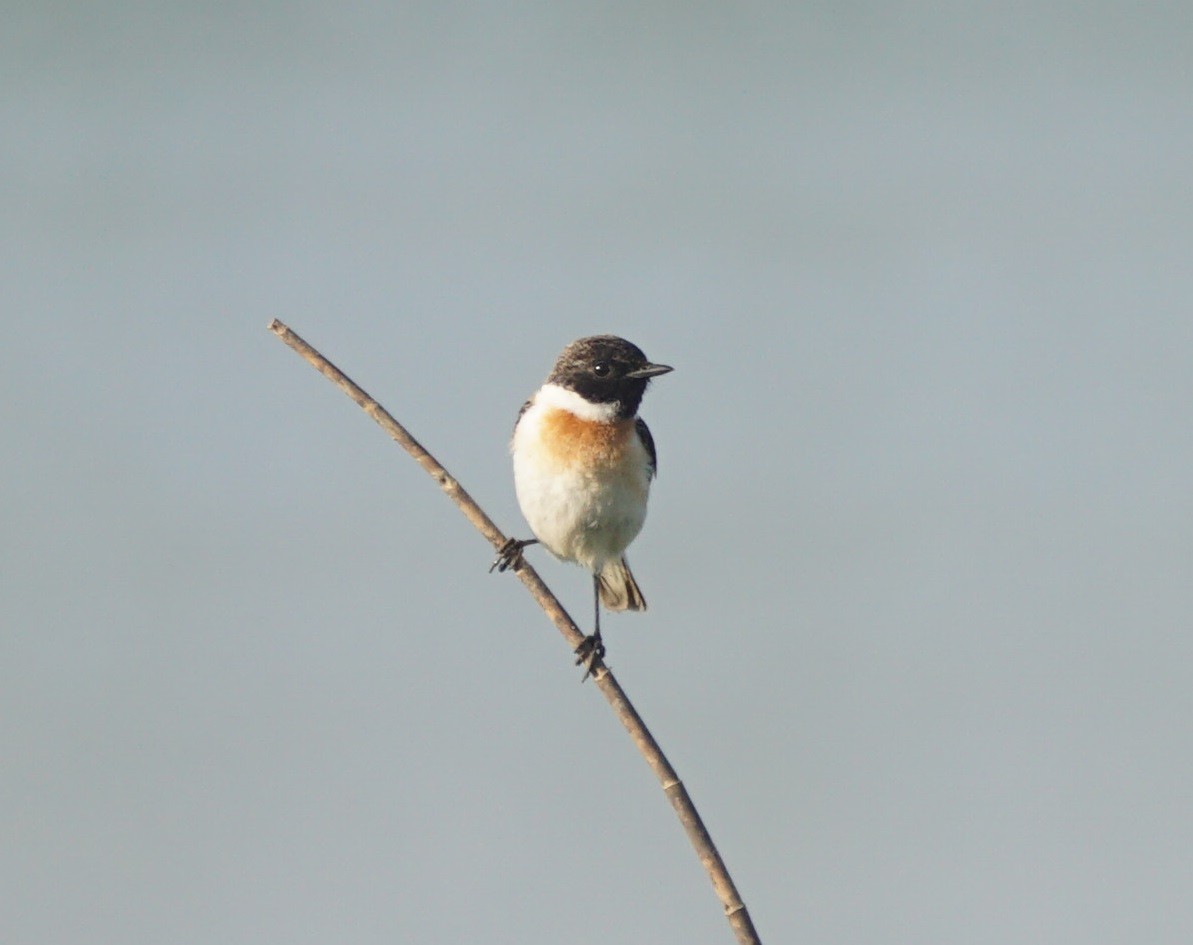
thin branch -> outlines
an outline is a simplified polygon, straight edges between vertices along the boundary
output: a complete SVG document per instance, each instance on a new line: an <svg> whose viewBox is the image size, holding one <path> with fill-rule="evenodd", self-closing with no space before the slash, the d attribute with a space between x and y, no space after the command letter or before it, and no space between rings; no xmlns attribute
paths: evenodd
<svg viewBox="0 0 1193 945"><path fill-rule="evenodd" d="M598 665L594 676L595 684L609 703L659 781L697 854L709 875L729 923L741 945L762 945L748 912L721 857L680 779L612 673L604 665ZM495 549L500 549L507 539L488 516L441 464L424 448L375 400L281 321L274 319L268 328L342 390L385 430L439 485L465 516ZM574 651L584 636L557 599L529 564L523 560L514 571Z"/></svg>

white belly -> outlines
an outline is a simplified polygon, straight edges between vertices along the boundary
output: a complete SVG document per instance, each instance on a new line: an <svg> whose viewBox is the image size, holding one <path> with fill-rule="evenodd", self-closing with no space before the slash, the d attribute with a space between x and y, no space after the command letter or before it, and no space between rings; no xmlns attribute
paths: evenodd
<svg viewBox="0 0 1193 945"><path fill-rule="evenodd" d="M631 436L623 458L616 463L590 467L568 460L545 448L539 438L541 408L533 405L519 422L514 441L514 470L516 493L522 511L536 538L559 558L575 562L595 572L607 562L618 560L643 527L650 481L649 457L635 434Z"/></svg>

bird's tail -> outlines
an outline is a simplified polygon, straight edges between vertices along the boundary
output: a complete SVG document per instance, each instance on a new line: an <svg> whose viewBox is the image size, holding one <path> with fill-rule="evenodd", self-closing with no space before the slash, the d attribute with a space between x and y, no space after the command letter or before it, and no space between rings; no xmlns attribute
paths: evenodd
<svg viewBox="0 0 1193 945"><path fill-rule="evenodd" d="M623 557L616 561L607 563L598 575L601 601L608 610L615 611L631 610L636 611L643 611L647 609L646 602L630 570L626 559Z"/></svg>

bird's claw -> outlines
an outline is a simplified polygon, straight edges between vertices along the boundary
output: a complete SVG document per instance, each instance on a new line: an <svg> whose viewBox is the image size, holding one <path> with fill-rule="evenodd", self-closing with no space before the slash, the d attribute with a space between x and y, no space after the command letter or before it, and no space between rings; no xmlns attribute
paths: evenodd
<svg viewBox="0 0 1193 945"><path fill-rule="evenodd" d="M607 650L599 633L598 633L585 637L574 651L576 655L575 666L583 665L585 669L581 682L585 681L589 676L596 677L596 669L603 666L603 659Z"/></svg>
<svg viewBox="0 0 1193 945"><path fill-rule="evenodd" d="M510 569L517 569L523 559L523 550L526 546L536 543L536 539L522 540L510 538L501 546L495 559L489 569L489 574L496 570L500 573Z"/></svg>

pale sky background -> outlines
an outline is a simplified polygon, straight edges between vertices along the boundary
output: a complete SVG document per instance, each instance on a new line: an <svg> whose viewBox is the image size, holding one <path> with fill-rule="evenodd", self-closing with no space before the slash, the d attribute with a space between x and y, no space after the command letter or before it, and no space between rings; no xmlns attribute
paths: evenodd
<svg viewBox="0 0 1193 945"><path fill-rule="evenodd" d="M612 330L676 367L645 399L661 462L649 520L630 556L652 610L607 620L610 661L692 792L767 943L1141 944L1193 942L1193 4L527 4L5 3L0 27L0 282L3 286L0 631L0 940L7 945L301 945L308 943L728 943L718 904L659 788L593 686L581 686L563 642L513 578L486 574L492 553L432 484L362 413L265 330L276 315L307 337L406 423L508 531L522 535L506 446L515 413L570 339ZM588 621L588 579L538 552L540 571L580 619Z"/></svg>

